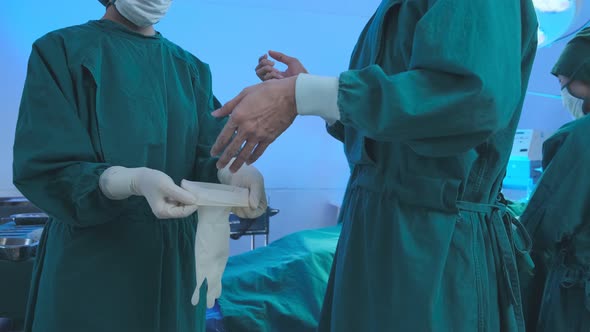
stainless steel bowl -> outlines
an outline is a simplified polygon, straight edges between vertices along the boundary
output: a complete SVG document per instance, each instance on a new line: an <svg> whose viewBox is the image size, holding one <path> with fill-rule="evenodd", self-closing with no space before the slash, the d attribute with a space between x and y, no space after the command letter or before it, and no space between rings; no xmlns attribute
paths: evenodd
<svg viewBox="0 0 590 332"><path fill-rule="evenodd" d="M0 260L19 261L25 260L34 256L39 242L29 238L20 238L4 237L0 239Z"/></svg>

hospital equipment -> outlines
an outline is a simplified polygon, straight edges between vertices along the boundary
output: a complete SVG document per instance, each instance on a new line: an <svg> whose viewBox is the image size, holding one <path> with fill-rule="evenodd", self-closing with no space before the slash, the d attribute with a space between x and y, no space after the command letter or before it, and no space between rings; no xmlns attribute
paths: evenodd
<svg viewBox="0 0 590 332"><path fill-rule="evenodd" d="M538 130L528 129L518 129L515 135L514 142L508 163L506 176L503 183L504 188L526 190L531 186L536 184L541 174L542 150L542 144L546 137L544 132Z"/></svg>
<svg viewBox="0 0 590 332"><path fill-rule="evenodd" d="M12 221L17 225L21 226L32 225L41 225L45 224L48 220L48 216L44 213L22 213L18 214L15 214L8 217L2 218L1 224Z"/></svg>
<svg viewBox="0 0 590 332"><path fill-rule="evenodd" d="M15 262L20 262L28 259L34 257L38 244L38 237L36 238L29 236L32 232L43 228L40 226L47 221L47 215L43 213L32 212L30 213L24 213L14 214L4 218L0 212L0 226L6 224L12 227L0 227L0 260ZM27 206L27 199L15 198L0 199L0 210L6 211L7 206L19 205L22 207ZM14 211L12 208L8 211Z"/></svg>
<svg viewBox="0 0 590 332"><path fill-rule="evenodd" d="M20 261L25 260L33 256L39 242L29 238L5 237L1 237L4 236L3 232L0 232L0 259L5 260L16 261ZM8 235L14 235L12 234L5 234Z"/></svg>
<svg viewBox="0 0 590 332"><path fill-rule="evenodd" d="M232 213L229 218L230 226L230 237L234 240L238 240L244 235L249 235L251 238L251 250L256 249L256 235L264 235L264 246L267 246L269 242L270 222L270 217L274 216L279 213L279 209L274 209L269 207L263 215L255 219L241 218Z"/></svg>

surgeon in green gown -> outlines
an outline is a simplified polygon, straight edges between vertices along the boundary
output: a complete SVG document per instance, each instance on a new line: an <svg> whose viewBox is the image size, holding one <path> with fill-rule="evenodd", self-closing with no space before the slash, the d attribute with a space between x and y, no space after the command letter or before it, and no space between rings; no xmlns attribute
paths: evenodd
<svg viewBox="0 0 590 332"><path fill-rule="evenodd" d="M363 30L351 58L350 69L335 77L322 77L306 74L301 65L273 74L257 68L260 76L274 79L247 88L212 115L220 117L232 114L212 150L212 155L219 155L218 167L230 166L235 171L243 163L253 163L277 137L286 130L298 115L315 115L325 119L333 136L342 141L352 170L341 212L342 231L334 261L319 325L319 331L420 331L524 331L524 324L517 267L510 223L505 221L505 206L497 201L521 111L537 45L537 20L531 0L466 1L462 0L383 0ZM230 158L238 151L242 152L230 165Z"/></svg>
<svg viewBox="0 0 590 332"><path fill-rule="evenodd" d="M182 179L219 183L216 160L208 152L226 120L213 118L210 114L219 104L212 92L211 74L208 66L155 31L153 26L167 11L171 0L117 0L106 3L106 13L102 19L48 33L33 44L19 115L14 146L14 183L27 198L51 217L46 226L38 249L25 325L26 332L56 332L75 331L94 332L205 331L205 307L206 287L202 287L199 305L193 306L190 301L195 287L195 233L198 227L196 198L177 185ZM238 179L241 185L248 188L262 185L254 177ZM264 206L252 206L239 211L261 215ZM235 178L229 177L225 184L236 184Z"/></svg>
<svg viewBox="0 0 590 332"><path fill-rule="evenodd" d="M525 295L527 326L530 331L547 332L552 331L590 331L590 173L588 169L590 162L590 145L588 141L590 130L590 117L586 117L590 110L590 28L586 28L577 34L566 46L552 72L559 80L561 86L564 105L572 114L576 120L566 124L543 144L543 174L521 218L533 240L532 256L536 266L535 276L525 289Z"/></svg>

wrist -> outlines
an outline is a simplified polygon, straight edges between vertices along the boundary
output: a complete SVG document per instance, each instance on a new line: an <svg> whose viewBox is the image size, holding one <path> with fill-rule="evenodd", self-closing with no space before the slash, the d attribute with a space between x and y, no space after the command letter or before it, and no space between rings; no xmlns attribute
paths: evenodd
<svg viewBox="0 0 590 332"><path fill-rule="evenodd" d="M131 169L119 166L113 166L106 169L100 177L99 180L99 187L106 197L113 200L120 200L125 199L135 194L132 188L132 183L134 180L134 174Z"/></svg>
<svg viewBox="0 0 590 332"><path fill-rule="evenodd" d="M330 124L332 124L340 119L340 115L337 103L339 87L339 79L335 77L324 77L306 74L301 74L297 76L295 88L296 110L299 115L312 115L321 117Z"/></svg>

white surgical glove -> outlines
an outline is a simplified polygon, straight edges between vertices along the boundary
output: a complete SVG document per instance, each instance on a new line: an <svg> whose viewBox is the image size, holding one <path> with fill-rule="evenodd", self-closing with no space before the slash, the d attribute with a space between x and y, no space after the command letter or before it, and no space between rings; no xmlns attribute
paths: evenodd
<svg viewBox="0 0 590 332"><path fill-rule="evenodd" d="M200 206L198 212L199 220L196 233L195 244L196 288L193 294L191 302L195 305L199 304L200 289L205 279L207 280L207 308L213 307L216 299L220 297L222 289L222 277L229 255L229 245L230 231L229 216L231 208L227 207L220 207Z"/></svg>
<svg viewBox="0 0 590 332"><path fill-rule="evenodd" d="M192 215L198 208L195 197L187 191L176 185L170 177L161 171L143 167L139 168L127 168L119 166L113 166L104 171L99 180L99 185L101 190L109 199L116 200L120 200L125 199L133 195L145 197L149 204L155 216L160 219L179 218L183 218Z"/></svg>
<svg viewBox="0 0 590 332"><path fill-rule="evenodd" d="M222 277L229 255L229 240L230 234L229 215L232 207L249 207L249 193L247 189L219 184L204 183L182 180L181 187L192 193L197 199L199 206L198 215L199 219L195 239L195 256L196 278L197 285L192 297L192 304L196 306L199 302L200 289L205 279L207 280L207 307L212 307L216 299L220 297L222 289Z"/></svg>
<svg viewBox="0 0 590 332"><path fill-rule="evenodd" d="M232 212L241 218L253 219L258 217L265 213L267 208L267 202L264 184L264 179L261 173L253 166L244 164L236 173L231 173L229 167L233 162L233 158L225 168L218 170L218 179L223 184L246 188L249 189L249 208L243 207L237 207L232 209Z"/></svg>

